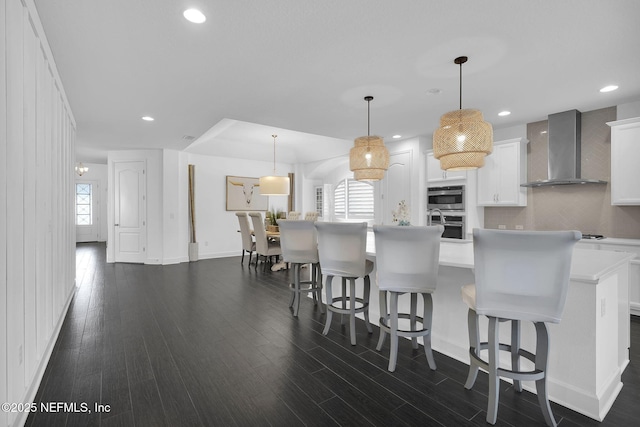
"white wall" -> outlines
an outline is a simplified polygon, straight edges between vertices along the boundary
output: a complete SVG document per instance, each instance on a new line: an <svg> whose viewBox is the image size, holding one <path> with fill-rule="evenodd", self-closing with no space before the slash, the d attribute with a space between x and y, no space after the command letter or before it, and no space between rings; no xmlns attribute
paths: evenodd
<svg viewBox="0 0 640 427"><path fill-rule="evenodd" d="M17 403L33 401L56 340L74 289L75 261L75 235L73 193L75 154L75 124L53 58L32 0L27 0L25 5L19 0L0 0L0 20L3 29L0 33L0 269L0 306L4 314L0 319L0 401ZM28 413L4 412L0 413L0 425L23 425Z"/></svg>
<svg viewBox="0 0 640 427"><path fill-rule="evenodd" d="M98 241L102 242L107 240L107 218L108 182L107 165L103 164L89 163L84 162L83 165L90 169L81 176L75 175L75 181L94 181L98 184L98 188L94 192L93 196L98 210L99 225L98 232Z"/></svg>
<svg viewBox="0 0 640 427"><path fill-rule="evenodd" d="M240 255L242 246L237 218L234 211L226 211L226 175L257 177L273 174L273 163L266 161L256 161L191 154L186 154L180 158L180 185L179 189L181 212L181 223L188 224L187 200L188 196L188 182L187 169L189 164L193 164L195 168L195 196L197 240L199 244L199 258L204 259ZM269 196L269 207L286 211L288 198L284 196ZM187 246L189 241L188 228L181 228L179 232L180 245L183 249L183 257L187 257ZM276 164L276 170L283 175L292 171L292 166L287 164Z"/></svg>
<svg viewBox="0 0 640 427"><path fill-rule="evenodd" d="M617 106L617 115L616 119L621 120L631 118L640 117L640 101L636 101L631 103L621 104Z"/></svg>
<svg viewBox="0 0 640 427"><path fill-rule="evenodd" d="M187 171L181 167L188 154L172 150L163 150L162 206L163 220L162 224L163 248L163 264L172 264L189 261L186 245L189 241L188 236L188 194L186 190L181 193L180 189L183 183L188 181Z"/></svg>
<svg viewBox="0 0 640 427"><path fill-rule="evenodd" d="M186 153L173 150L124 150L108 152L108 186L113 189L113 172L114 162L121 161L142 160L146 161L146 188L147 200L146 213L147 235L147 264L170 264L188 261L189 225L188 202L188 164L195 164L196 237L199 244L199 259L233 256L241 254L241 239L237 232L238 228L237 218L234 212L226 211L226 176L231 175L256 177L271 174L274 165L270 162L252 161ZM113 227L113 211L108 209L108 239L107 262L114 262ZM270 196L269 207L287 210L287 197ZM284 174L292 169L291 165L277 164L277 170ZM113 206L113 191L108 191L109 206Z"/></svg>

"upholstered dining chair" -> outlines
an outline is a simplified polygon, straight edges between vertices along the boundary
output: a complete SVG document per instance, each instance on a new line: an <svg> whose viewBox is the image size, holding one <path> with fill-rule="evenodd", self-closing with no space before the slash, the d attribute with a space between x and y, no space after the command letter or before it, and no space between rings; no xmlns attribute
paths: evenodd
<svg viewBox="0 0 640 427"><path fill-rule="evenodd" d="M292 295L289 307L293 307L293 314L296 318L298 315L301 294L313 293L314 305L320 303L320 311L324 312L321 293L322 289L322 279L321 277L317 245L317 232L313 221L297 220L279 220L278 223L280 231L280 243L282 250L284 261L291 264L293 272L293 283L290 284ZM302 280L301 275L302 265L310 264L310 280Z"/></svg>
<svg viewBox="0 0 640 427"><path fill-rule="evenodd" d="M547 425L557 426L549 403L546 385L549 338L546 323L560 323L567 295L573 248L582 235L577 231L516 231L473 229L475 284L462 287L462 298L469 308L468 315L470 368L464 388L473 388L480 366L489 373L489 395L486 421L494 425L497 419L500 377L512 378L516 392L522 391L521 380L535 381L538 401ZM535 354L520 347L520 321L533 321L536 333L536 345ZM511 320L511 344L501 344L499 337L499 323ZM488 342L480 342L479 315L489 317ZM511 356L511 370L499 366L500 349L508 351ZM521 356L536 364L533 370L521 371L519 363ZM482 350L488 350L488 360L480 358Z"/></svg>
<svg viewBox="0 0 640 427"><path fill-rule="evenodd" d="M242 241L242 253L241 264L243 264L245 252L249 252L249 264L251 264L252 255L256 247L249 224L249 220L246 212L236 212L236 216L238 217Z"/></svg>
<svg viewBox="0 0 640 427"><path fill-rule="evenodd" d="M436 366L431 347L431 332L433 305L431 294L436 290L439 263L440 239L444 231L443 225L429 226L373 226L375 239L377 280L379 290L380 316L380 336L376 349L380 352L387 334L391 336L390 356L388 370L391 372L395 371L398 348L398 337L411 337L413 349L418 349L417 337L422 336L425 354L430 368L435 371ZM398 298L404 294L410 294L410 313L398 313ZM423 316L417 316L417 295L423 296ZM399 319L409 319L409 329L400 329ZM389 294L390 308L386 305ZM417 323L421 324L421 328L417 329Z"/></svg>
<svg viewBox="0 0 640 427"><path fill-rule="evenodd" d="M250 212L249 215L251 218L253 225L255 238L257 258L264 257L263 268L266 272L267 263L274 257L279 257L282 253L279 241L270 240L267 237L263 218L260 212ZM256 267L257 269L258 259L256 259Z"/></svg>
<svg viewBox="0 0 640 427"><path fill-rule="evenodd" d="M365 319L365 324L369 334L373 333L369 320L370 274L373 269L373 262L366 259L367 223L350 223L316 222L315 225L318 231L318 246L320 265L322 274L326 276L325 292L326 296L327 312L326 321L323 334L327 335L330 329L333 312L341 314L341 320L344 321L343 315L349 315L350 340L352 345L356 345L356 313L363 312ZM342 292L340 296L333 298L332 289L332 280L336 275L342 278ZM356 278L364 278L364 287L362 297L356 297ZM350 286L348 294L346 283L348 279Z"/></svg>
<svg viewBox="0 0 640 427"><path fill-rule="evenodd" d="M287 215L287 219L290 220L299 220L301 216L300 212L296 211L290 211Z"/></svg>
<svg viewBox="0 0 640 427"><path fill-rule="evenodd" d="M309 211L311 212L306 212L305 215L304 219L308 221L317 221L318 219L318 213L314 211Z"/></svg>

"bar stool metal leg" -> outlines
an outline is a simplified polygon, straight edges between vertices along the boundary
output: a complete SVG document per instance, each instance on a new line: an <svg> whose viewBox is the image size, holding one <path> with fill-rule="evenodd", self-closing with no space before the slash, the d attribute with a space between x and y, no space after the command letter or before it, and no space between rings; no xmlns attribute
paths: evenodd
<svg viewBox="0 0 640 427"><path fill-rule="evenodd" d="M379 291L380 317L379 322L382 326L382 324L386 323L386 316L388 312L387 309L387 295L386 291ZM380 334L377 346L375 350L380 351L383 345L386 337L386 331L381 327L379 332Z"/></svg>
<svg viewBox="0 0 640 427"><path fill-rule="evenodd" d="M391 291L390 294L390 310L391 310L389 322L390 332L390 357L388 369L390 372L394 372L396 367L398 347L398 297L399 293Z"/></svg>
<svg viewBox="0 0 640 427"><path fill-rule="evenodd" d="M489 330L488 339L489 361L488 373L489 375L489 385L488 404L486 421L491 424L495 424L497 417L499 397L499 386L500 378L498 374L499 356L499 322L497 318L493 317L489 317Z"/></svg>
<svg viewBox="0 0 640 427"><path fill-rule="evenodd" d="M432 295L429 293L422 293L423 299L423 328L429 331L427 335L423 335L423 339L424 349L430 369L435 370L437 369L432 350L431 345L432 316L433 312L433 304Z"/></svg>
<svg viewBox="0 0 640 427"><path fill-rule="evenodd" d="M356 345L356 335L355 324L356 316L355 318L356 301L355 278L349 278L350 285L350 289L349 302L350 303L349 310L350 310L349 315L349 319L350 335L351 345Z"/></svg>
<svg viewBox="0 0 640 427"><path fill-rule="evenodd" d="M346 284L347 279L344 277L342 277L342 309L345 310L347 309L346 304L347 299ZM341 319L341 325L344 325L345 322L344 317L344 313L340 313Z"/></svg>
<svg viewBox="0 0 640 427"><path fill-rule="evenodd" d="M297 317L300 303L300 264L294 262L293 269L294 281L292 290L293 294L293 313L294 317Z"/></svg>
<svg viewBox="0 0 640 427"><path fill-rule="evenodd" d="M367 330L369 334L373 333L372 327L370 323L369 314L370 287L370 278L368 274L364 278L364 288L363 301L362 303L364 307L364 313L365 323Z"/></svg>
<svg viewBox="0 0 640 427"><path fill-rule="evenodd" d="M470 364L468 376L464 386L467 389L471 389L475 383L479 369L479 366L476 360L473 356L479 357L479 336L478 316L474 310L470 309L468 311L468 328L470 347Z"/></svg>
<svg viewBox="0 0 640 427"><path fill-rule="evenodd" d="M417 300L417 293L411 293L410 296L410 331L416 331L416 322ZM411 337L412 345L412 349L418 349L417 337Z"/></svg>
<svg viewBox="0 0 640 427"><path fill-rule="evenodd" d="M535 381L538 400L547 425L555 427L557 424L555 420L549 403L546 385L546 376L548 360L549 342L548 330L546 324L543 322L535 322L536 334L536 348L535 369L544 373L543 377Z"/></svg>
<svg viewBox="0 0 640 427"><path fill-rule="evenodd" d="M333 311L329 307L333 300L332 293L332 281L334 276L329 275L327 277L325 289L326 288L327 309L325 326L323 330L323 335L327 335L329 331L333 315Z"/></svg>
<svg viewBox="0 0 640 427"><path fill-rule="evenodd" d="M511 355L512 371L520 371L520 362L519 364L520 357L519 353L520 349L520 321L516 320L511 320ZM514 389L518 392L522 392L522 385L520 380L514 379L513 381Z"/></svg>

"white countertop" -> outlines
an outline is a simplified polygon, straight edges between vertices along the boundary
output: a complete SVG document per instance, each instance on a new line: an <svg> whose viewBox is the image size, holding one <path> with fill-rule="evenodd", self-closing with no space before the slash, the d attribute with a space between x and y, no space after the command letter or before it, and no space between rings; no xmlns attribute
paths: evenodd
<svg viewBox="0 0 640 427"><path fill-rule="evenodd" d="M592 283L596 283L602 278L616 269L622 264L631 260L635 255L624 252L619 252L603 250L580 249L576 248L573 255L570 279L578 281ZM440 251L440 265L443 266L474 269L474 257L472 244L460 244L463 242L449 242L453 239L442 239ZM375 257L375 243L373 233L370 231L367 241L367 255L374 260ZM609 239L609 242L613 244L612 240L623 240L627 241L633 239ZM596 241L602 243L605 239Z"/></svg>
<svg viewBox="0 0 640 427"><path fill-rule="evenodd" d="M580 241L583 242L592 243L605 244L625 245L634 246L640 246L640 239L613 238L607 237L602 239L584 239Z"/></svg>
<svg viewBox="0 0 640 427"><path fill-rule="evenodd" d="M571 273L571 279L578 281L596 283L601 279L616 269L622 264L631 260L635 255L627 253L603 250L574 249L572 260ZM440 258L440 265L465 268L474 268L473 245L456 245L443 242L441 245Z"/></svg>

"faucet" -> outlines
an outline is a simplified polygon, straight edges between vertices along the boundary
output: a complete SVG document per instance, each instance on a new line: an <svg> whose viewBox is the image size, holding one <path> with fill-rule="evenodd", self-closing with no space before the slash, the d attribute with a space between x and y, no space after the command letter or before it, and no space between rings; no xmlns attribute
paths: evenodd
<svg viewBox="0 0 640 427"><path fill-rule="evenodd" d="M439 213L440 217L440 223L444 226L446 222L445 217L440 209L436 208L434 208L428 210L427 219L427 225L430 226L432 225L432 217L435 212Z"/></svg>

